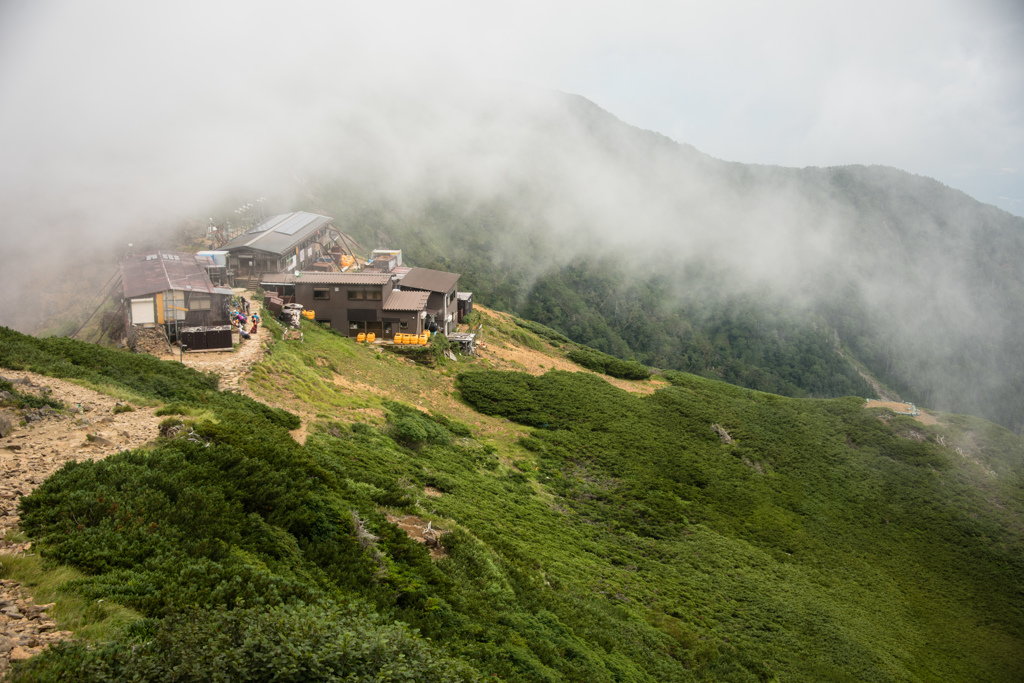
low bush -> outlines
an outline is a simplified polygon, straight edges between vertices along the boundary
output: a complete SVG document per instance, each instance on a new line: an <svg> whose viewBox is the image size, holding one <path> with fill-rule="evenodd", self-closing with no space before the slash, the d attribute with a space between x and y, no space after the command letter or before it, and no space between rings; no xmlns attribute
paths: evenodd
<svg viewBox="0 0 1024 683"><path fill-rule="evenodd" d="M198 682L231 681L240 683L264 681L380 683L415 681L446 683L483 680L481 676L464 663L445 656L403 625L382 623L369 609L325 603L314 605L286 605L262 608L188 610L164 620L141 642L111 644L96 648L77 642L63 643L16 667L8 680L17 683L38 683L74 680L83 683L119 680L156 683L165 681Z"/></svg>
<svg viewBox="0 0 1024 683"><path fill-rule="evenodd" d="M641 364L634 361L625 361L599 351L587 348L577 348L568 352L567 356L574 362L589 369L618 378L638 380L649 378L650 370Z"/></svg>
<svg viewBox="0 0 1024 683"><path fill-rule="evenodd" d="M530 331L537 335L550 341L561 343L572 343L571 339L551 328L536 322L513 317L513 321L517 326Z"/></svg>
<svg viewBox="0 0 1024 683"><path fill-rule="evenodd" d="M59 378L81 380L116 389L126 389L136 395L160 401L212 408L241 410L258 415L275 424L291 429L297 428L302 423L297 416L281 409L276 409L237 393L217 391L218 377L213 373L204 374L177 363L166 363L146 354L136 354L62 337L35 338L0 326L0 367L24 370Z"/></svg>
<svg viewBox="0 0 1024 683"><path fill-rule="evenodd" d="M0 380L0 392L5 392L11 396L5 400L1 401L0 404L16 408L38 408L49 407L58 410L64 410L65 406L61 401L50 398L44 395L40 396L19 391L12 383L4 380Z"/></svg>

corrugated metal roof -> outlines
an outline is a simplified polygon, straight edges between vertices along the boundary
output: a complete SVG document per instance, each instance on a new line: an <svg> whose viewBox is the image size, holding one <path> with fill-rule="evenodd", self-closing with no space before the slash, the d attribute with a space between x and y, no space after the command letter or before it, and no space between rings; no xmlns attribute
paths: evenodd
<svg viewBox="0 0 1024 683"><path fill-rule="evenodd" d="M405 289L418 289L432 292L447 293L454 288L460 276L459 274L422 268L412 268L401 280L401 286Z"/></svg>
<svg viewBox="0 0 1024 683"><path fill-rule="evenodd" d="M296 277L294 273L283 273L263 275L260 279L260 284L300 284L298 283L361 285L384 285L391 279L391 275L387 273L332 273L302 272L301 276Z"/></svg>
<svg viewBox="0 0 1024 683"><path fill-rule="evenodd" d="M306 212L293 212L272 217L255 228L233 239L223 246L221 250L229 250L245 247L282 255L317 231L329 225L333 219L329 217Z"/></svg>
<svg viewBox="0 0 1024 683"><path fill-rule="evenodd" d="M418 311L423 310L430 296L430 292L422 291L393 291L383 305L383 311Z"/></svg>
<svg viewBox="0 0 1024 683"><path fill-rule="evenodd" d="M132 298L172 290L212 293L216 291L202 263L208 260L189 253L159 251L124 260L120 263L123 289L125 298Z"/></svg>

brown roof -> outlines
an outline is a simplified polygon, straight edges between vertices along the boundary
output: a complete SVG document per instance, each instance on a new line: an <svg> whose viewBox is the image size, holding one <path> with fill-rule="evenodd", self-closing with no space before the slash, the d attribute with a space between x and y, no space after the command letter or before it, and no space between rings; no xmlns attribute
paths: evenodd
<svg viewBox="0 0 1024 683"><path fill-rule="evenodd" d="M358 285L384 285L392 278L391 274L385 273L322 273L305 271L297 278L293 272L263 275L260 279L260 284L298 284L302 283L323 284Z"/></svg>
<svg viewBox="0 0 1024 683"><path fill-rule="evenodd" d="M430 292L422 291L393 291L383 305L383 311L418 311L423 310L430 296Z"/></svg>
<svg viewBox="0 0 1024 683"><path fill-rule="evenodd" d="M403 289L416 289L432 292L447 293L454 288L460 276L459 274L422 268L413 268L405 274L400 283Z"/></svg>
<svg viewBox="0 0 1024 683"><path fill-rule="evenodd" d="M200 257L193 253L160 251L127 259L120 264L124 298L133 298L171 290L216 293L205 267L210 261L209 257Z"/></svg>

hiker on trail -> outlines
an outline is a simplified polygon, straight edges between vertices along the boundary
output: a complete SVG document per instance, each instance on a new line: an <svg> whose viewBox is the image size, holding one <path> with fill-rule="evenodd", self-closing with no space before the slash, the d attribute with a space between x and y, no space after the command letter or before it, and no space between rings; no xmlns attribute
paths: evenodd
<svg viewBox="0 0 1024 683"><path fill-rule="evenodd" d="M254 319L250 332L250 334L255 335L257 332L258 328L258 324Z"/></svg>
<svg viewBox="0 0 1024 683"><path fill-rule="evenodd" d="M240 307L241 307L243 311L248 312L248 303L247 299L243 296L240 296Z"/></svg>

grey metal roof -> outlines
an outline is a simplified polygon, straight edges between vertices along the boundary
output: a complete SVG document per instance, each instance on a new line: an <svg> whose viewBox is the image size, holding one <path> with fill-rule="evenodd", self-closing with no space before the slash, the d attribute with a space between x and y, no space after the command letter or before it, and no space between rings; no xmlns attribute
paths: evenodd
<svg viewBox="0 0 1024 683"><path fill-rule="evenodd" d="M430 292L422 291L393 291L383 305L383 311L418 311L423 310L430 296Z"/></svg>
<svg viewBox="0 0 1024 683"><path fill-rule="evenodd" d="M213 285L204 266L208 259L192 253L159 251L125 259L120 265L124 298L134 298L171 290L215 293L216 289Z"/></svg>
<svg viewBox="0 0 1024 683"><path fill-rule="evenodd" d="M260 225L228 242L220 249L227 251L244 247L281 255L290 250L316 232L330 225L332 218L307 212L293 212L272 217Z"/></svg>
<svg viewBox="0 0 1024 683"><path fill-rule="evenodd" d="M401 280L402 289L418 289L432 292L447 293L454 288L460 276L459 274L422 268L412 268Z"/></svg>
<svg viewBox="0 0 1024 683"><path fill-rule="evenodd" d="M297 278L293 272L283 273L263 275L260 279L260 285L293 284L310 283L317 284L362 285L385 285L391 278L391 274L385 273L330 273L304 272Z"/></svg>

